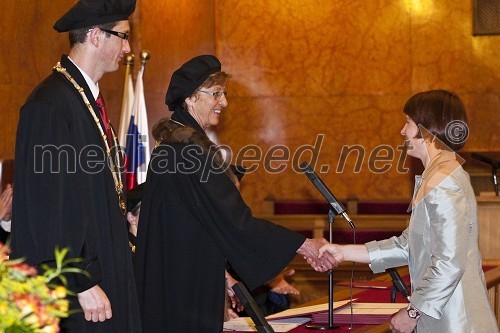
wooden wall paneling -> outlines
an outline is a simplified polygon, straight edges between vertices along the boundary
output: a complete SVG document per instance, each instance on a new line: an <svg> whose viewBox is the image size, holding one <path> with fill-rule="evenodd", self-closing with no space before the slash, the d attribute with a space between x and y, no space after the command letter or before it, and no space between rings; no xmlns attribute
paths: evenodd
<svg viewBox="0 0 500 333"><path fill-rule="evenodd" d="M491 259L500 259L500 197L490 196L477 196L478 207L479 229L479 247L481 252L482 258L486 260Z"/></svg>

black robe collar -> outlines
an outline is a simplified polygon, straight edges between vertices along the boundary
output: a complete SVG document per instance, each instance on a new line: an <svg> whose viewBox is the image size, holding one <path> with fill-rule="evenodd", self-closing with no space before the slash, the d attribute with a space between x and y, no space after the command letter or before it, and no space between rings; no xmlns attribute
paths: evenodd
<svg viewBox="0 0 500 333"><path fill-rule="evenodd" d="M172 113L171 119L176 121L182 124L190 127L194 129L201 134L206 135L205 131L204 131L195 119L186 111L175 110L173 114Z"/></svg>
<svg viewBox="0 0 500 333"><path fill-rule="evenodd" d="M61 55L61 66L65 68L68 73L73 77L80 87L82 87L87 98L91 104L96 114L100 118L101 124L105 129L104 123L102 119L100 110L96 102L91 90L81 72L75 65L68 57L67 55ZM67 82L70 84L72 83ZM83 104L83 99L82 102Z"/></svg>

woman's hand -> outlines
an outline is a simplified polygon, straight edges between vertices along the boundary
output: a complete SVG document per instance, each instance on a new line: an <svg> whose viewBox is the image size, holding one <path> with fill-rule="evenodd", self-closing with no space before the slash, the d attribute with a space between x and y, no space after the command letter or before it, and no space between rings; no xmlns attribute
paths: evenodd
<svg viewBox="0 0 500 333"><path fill-rule="evenodd" d="M231 303L231 307L236 309L239 312L243 310L244 308L239 299L234 292L232 288L238 281L233 278L227 271L225 271L226 277L226 291L229 297Z"/></svg>
<svg viewBox="0 0 500 333"><path fill-rule="evenodd" d="M325 252L329 254L339 263L343 262L345 260L343 251L342 250L342 246L337 244L327 244L322 246L319 250L319 254L318 258L322 258L325 253Z"/></svg>
<svg viewBox="0 0 500 333"><path fill-rule="evenodd" d="M392 318L390 322L390 328L392 333L412 333L416 326L417 320L409 317L406 308L401 308Z"/></svg>

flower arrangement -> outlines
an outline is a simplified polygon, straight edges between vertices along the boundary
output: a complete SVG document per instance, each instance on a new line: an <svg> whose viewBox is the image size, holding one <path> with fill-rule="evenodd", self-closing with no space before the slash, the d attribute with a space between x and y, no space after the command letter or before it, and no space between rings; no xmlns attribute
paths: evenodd
<svg viewBox="0 0 500 333"><path fill-rule="evenodd" d="M66 297L69 292L66 288L67 281L63 274L68 273L78 273L89 274L73 267L68 267L69 264L82 261L78 258L64 260L69 249L55 249L56 268L51 268L46 265L42 266L44 274L38 275L36 269L24 263L22 259L14 260L8 260L9 248L0 242L0 333L52 333L59 332L59 319L69 317L69 305ZM60 284L54 284L55 279L59 280Z"/></svg>

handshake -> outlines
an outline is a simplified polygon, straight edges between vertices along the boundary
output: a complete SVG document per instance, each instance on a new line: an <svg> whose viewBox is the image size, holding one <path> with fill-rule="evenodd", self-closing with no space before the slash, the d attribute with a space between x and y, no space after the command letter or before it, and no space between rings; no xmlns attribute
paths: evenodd
<svg viewBox="0 0 500 333"><path fill-rule="evenodd" d="M297 253L303 256L315 271L324 272L337 267L345 259L339 245L331 244L324 238L316 238L310 239L308 238L297 251Z"/></svg>

